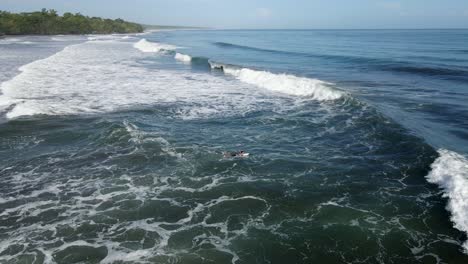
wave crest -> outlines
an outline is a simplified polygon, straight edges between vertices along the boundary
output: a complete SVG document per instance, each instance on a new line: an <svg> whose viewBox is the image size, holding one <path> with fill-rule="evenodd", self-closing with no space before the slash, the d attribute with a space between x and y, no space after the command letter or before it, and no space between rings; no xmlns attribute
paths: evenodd
<svg viewBox="0 0 468 264"><path fill-rule="evenodd" d="M179 61L184 62L190 62L192 61L192 57L191 56L179 53L176 53L174 58Z"/></svg>
<svg viewBox="0 0 468 264"><path fill-rule="evenodd" d="M137 49L143 52L152 53L162 52L167 51L172 51L176 49L177 49L177 47L172 45L150 42L145 39L141 39L140 41L136 42L133 46Z"/></svg>
<svg viewBox="0 0 468 264"><path fill-rule="evenodd" d="M437 185L445 191L443 196L448 198L447 210L451 212L451 220L454 224L455 228L468 234L468 159L460 154L443 149L439 151L440 157L431 165L432 170L426 177L429 182ZM465 252L468 252L468 241L464 243Z"/></svg>
<svg viewBox="0 0 468 264"><path fill-rule="evenodd" d="M265 71L259 71L246 68L237 68L220 64L212 63L211 66L214 69L222 69L224 73L235 77L241 81L250 84L269 90L291 95L310 97L315 100L322 101L327 101L340 99L343 95L342 92L329 87L329 83L316 79L307 78L294 76L295 75L281 74L277 74Z"/></svg>

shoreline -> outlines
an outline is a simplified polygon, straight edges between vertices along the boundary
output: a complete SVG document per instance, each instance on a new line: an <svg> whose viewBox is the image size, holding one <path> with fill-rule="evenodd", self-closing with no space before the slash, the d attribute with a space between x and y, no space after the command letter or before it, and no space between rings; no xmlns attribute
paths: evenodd
<svg viewBox="0 0 468 264"><path fill-rule="evenodd" d="M180 27L182 28L177 28L173 27L175 28L168 28L152 29L148 29L141 32L136 32L120 33L116 32L112 33L101 33L79 34L1 34L0 32L0 39L3 39L11 37L20 37L31 36L35 37L40 36L93 36L114 35L137 35L148 34L156 32L165 31L187 30L208 30L204 28L189 28L191 27L186 28Z"/></svg>

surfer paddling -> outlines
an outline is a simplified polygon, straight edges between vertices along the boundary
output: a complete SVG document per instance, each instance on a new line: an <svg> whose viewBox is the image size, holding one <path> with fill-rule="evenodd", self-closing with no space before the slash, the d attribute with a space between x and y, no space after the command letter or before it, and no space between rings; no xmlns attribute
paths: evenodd
<svg viewBox="0 0 468 264"><path fill-rule="evenodd" d="M234 152L225 152L223 153L225 158L232 157L245 157L249 156L249 153L244 152L246 151L240 150L242 151Z"/></svg>

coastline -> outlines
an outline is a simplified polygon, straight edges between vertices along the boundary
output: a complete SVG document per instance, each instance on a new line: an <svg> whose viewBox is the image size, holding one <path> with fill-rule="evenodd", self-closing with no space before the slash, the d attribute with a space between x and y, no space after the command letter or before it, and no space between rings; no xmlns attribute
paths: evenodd
<svg viewBox="0 0 468 264"><path fill-rule="evenodd" d="M207 30L210 28L206 28L184 27L176 27L162 26L161 28L157 28L145 29L144 31L140 32L135 32L121 33L117 32L109 33L101 33L79 34L4 34L0 33L0 39L3 39L13 37L18 37L35 36L33 37L42 36L92 36L115 35L141 35L150 34L156 32L166 31L187 30Z"/></svg>

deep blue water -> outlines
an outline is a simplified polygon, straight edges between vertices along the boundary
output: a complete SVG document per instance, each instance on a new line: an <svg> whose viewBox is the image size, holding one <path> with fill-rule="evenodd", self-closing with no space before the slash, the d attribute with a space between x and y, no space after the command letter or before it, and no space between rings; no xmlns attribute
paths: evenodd
<svg viewBox="0 0 468 264"><path fill-rule="evenodd" d="M22 37L0 40L0 180L0 261L8 263L368 263L467 263L468 185L468 30L288 30L245 31L229 30L157 31L142 35ZM249 151L250 158L224 158L223 151Z"/></svg>

